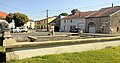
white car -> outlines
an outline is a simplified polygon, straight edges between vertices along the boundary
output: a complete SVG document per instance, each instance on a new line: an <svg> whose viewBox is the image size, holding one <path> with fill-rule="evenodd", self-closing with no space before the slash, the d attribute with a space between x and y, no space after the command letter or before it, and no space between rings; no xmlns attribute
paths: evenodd
<svg viewBox="0 0 120 63"><path fill-rule="evenodd" d="M14 33L19 33L21 31L18 29L13 28L12 30L11 28L11 32Z"/></svg>
<svg viewBox="0 0 120 63"><path fill-rule="evenodd" d="M28 32L28 29L26 28L20 28L20 32Z"/></svg>

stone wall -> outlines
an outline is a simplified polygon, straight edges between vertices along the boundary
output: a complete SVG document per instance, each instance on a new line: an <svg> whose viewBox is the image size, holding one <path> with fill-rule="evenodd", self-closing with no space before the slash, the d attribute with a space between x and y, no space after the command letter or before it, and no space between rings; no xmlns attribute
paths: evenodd
<svg viewBox="0 0 120 63"><path fill-rule="evenodd" d="M113 29L112 34L116 34L120 33L120 11L119 11L115 13L110 16L110 27Z"/></svg>
<svg viewBox="0 0 120 63"><path fill-rule="evenodd" d="M58 41L54 41L38 42L28 42L16 43L4 46L4 47L6 51L6 57L7 61L15 59L20 60L20 59L29 58L37 56L39 56L51 54L58 54L65 53L78 52L92 50L97 50L102 49L109 46L119 46L120 44L120 39L119 41L120 37L108 37L106 38L99 38L83 39L67 40ZM117 40L115 41L111 41L112 40ZM106 41L109 40L110 40L110 41Z"/></svg>
<svg viewBox="0 0 120 63"><path fill-rule="evenodd" d="M42 46L34 47L20 48L13 48L13 52L6 52L7 58L8 59L20 59L29 58L37 56L45 55L52 54L56 54L67 53L78 52L92 50L97 50L102 49L108 46L119 46L120 44L120 42L116 41L112 42L108 42L100 43L95 43L81 44L72 45L62 46L57 45L55 46Z"/></svg>
<svg viewBox="0 0 120 63"><path fill-rule="evenodd" d="M96 17L94 18L87 18L86 21L86 32L89 32L89 28L88 24L91 22L93 22L95 25L95 32L98 33L109 33L109 23L108 25L109 21L109 17ZM103 27L104 29L102 31L102 29ZM102 27L102 28L101 28L101 27Z"/></svg>

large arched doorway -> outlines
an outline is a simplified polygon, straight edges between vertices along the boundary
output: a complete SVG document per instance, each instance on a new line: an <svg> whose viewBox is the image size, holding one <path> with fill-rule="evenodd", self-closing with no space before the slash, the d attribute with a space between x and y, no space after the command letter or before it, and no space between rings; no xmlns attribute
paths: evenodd
<svg viewBox="0 0 120 63"><path fill-rule="evenodd" d="M95 33L96 32L95 29L95 23L94 22L90 22L88 25L89 34L90 33Z"/></svg>

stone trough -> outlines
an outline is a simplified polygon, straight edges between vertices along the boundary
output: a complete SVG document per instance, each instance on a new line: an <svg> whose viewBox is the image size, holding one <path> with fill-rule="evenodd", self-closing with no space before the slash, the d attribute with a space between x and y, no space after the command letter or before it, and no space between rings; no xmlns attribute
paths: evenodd
<svg viewBox="0 0 120 63"><path fill-rule="evenodd" d="M19 60L27 58L31 58L32 57L45 55L52 54L56 54L67 53L78 52L92 50L97 50L105 48L109 46L113 47L115 46L119 46L120 44L120 37L108 37L106 38L98 38L82 39L66 40L53 41L37 42L15 42L8 44L7 44L3 46L5 49L6 55L6 59L7 61L12 60ZM3 44L5 42L4 40Z"/></svg>

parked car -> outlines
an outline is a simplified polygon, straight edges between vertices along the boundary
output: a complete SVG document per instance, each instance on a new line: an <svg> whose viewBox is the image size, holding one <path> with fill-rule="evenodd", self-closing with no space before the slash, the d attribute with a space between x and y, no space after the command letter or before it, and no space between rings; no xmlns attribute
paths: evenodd
<svg viewBox="0 0 120 63"><path fill-rule="evenodd" d="M20 31L20 29L18 28L12 28L11 31L13 33L19 33Z"/></svg>
<svg viewBox="0 0 120 63"><path fill-rule="evenodd" d="M24 27L20 27L20 32L28 32L28 29Z"/></svg>
<svg viewBox="0 0 120 63"><path fill-rule="evenodd" d="M72 29L68 32L76 32L74 33L78 32L78 29L77 28L73 29Z"/></svg>

